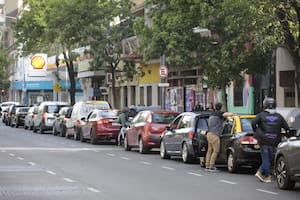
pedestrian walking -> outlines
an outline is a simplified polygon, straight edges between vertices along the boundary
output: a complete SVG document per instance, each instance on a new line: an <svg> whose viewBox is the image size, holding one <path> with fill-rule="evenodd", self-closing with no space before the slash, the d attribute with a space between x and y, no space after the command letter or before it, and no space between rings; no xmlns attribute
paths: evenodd
<svg viewBox="0 0 300 200"><path fill-rule="evenodd" d="M215 166L215 162L219 153L220 149L220 136L222 132L223 127L223 123L225 119L225 118L229 117L233 115L233 113L221 111L222 107L222 103L216 103L215 106L215 111L212 112L209 118L208 125L208 131L207 135L208 147L206 155L206 170L213 172L218 170Z"/></svg>
<svg viewBox="0 0 300 200"><path fill-rule="evenodd" d="M129 110L128 108L124 108L120 113L118 116L118 120L116 121L121 124L121 128L118 136L118 145L120 146L124 138L126 129L128 124L128 117L129 119L128 114Z"/></svg>
<svg viewBox="0 0 300 200"><path fill-rule="evenodd" d="M266 98L263 102L263 108L264 110L260 113L256 115L251 124L253 129L255 133L255 138L257 139L260 146L260 150L262 162L258 170L255 175L261 182L265 182L267 183L271 182L271 163L273 162L277 145L281 142L281 129L284 128L287 135L289 131L288 123L285 120L280 114L275 111L276 105L275 99L271 98Z"/></svg>

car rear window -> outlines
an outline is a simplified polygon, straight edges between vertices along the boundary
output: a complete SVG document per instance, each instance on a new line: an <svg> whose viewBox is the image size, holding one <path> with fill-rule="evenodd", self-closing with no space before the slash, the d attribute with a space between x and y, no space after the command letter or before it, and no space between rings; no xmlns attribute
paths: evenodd
<svg viewBox="0 0 300 200"><path fill-rule="evenodd" d="M64 107L66 105L47 105L49 106L45 106L45 112L50 113L58 113L61 107Z"/></svg>
<svg viewBox="0 0 300 200"><path fill-rule="evenodd" d="M19 108L19 112L28 112L29 108Z"/></svg>
<svg viewBox="0 0 300 200"><path fill-rule="evenodd" d="M166 113L156 114L158 113L152 115L152 121L153 123L162 124L168 124L172 122L173 120L177 115L178 114L168 113L164 114Z"/></svg>
<svg viewBox="0 0 300 200"><path fill-rule="evenodd" d="M243 133L244 132L253 132L253 130L251 124L252 118L241 118L241 124Z"/></svg>
<svg viewBox="0 0 300 200"><path fill-rule="evenodd" d="M113 117L117 117L117 114L115 112L111 111L99 111L98 114L100 117L108 118Z"/></svg>

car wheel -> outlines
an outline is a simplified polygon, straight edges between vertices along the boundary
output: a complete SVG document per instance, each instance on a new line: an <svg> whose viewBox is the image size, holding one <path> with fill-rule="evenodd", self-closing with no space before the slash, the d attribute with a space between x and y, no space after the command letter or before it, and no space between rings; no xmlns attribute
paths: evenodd
<svg viewBox="0 0 300 200"><path fill-rule="evenodd" d="M182 156L182 159L184 163L190 163L192 159L188 151L188 148L186 143L184 143L182 147L182 154L181 152Z"/></svg>
<svg viewBox="0 0 300 200"><path fill-rule="evenodd" d="M97 140L96 140L94 131L92 128L91 132L90 139L91 144L96 144Z"/></svg>
<svg viewBox="0 0 300 200"><path fill-rule="evenodd" d="M53 130L52 131L53 135L55 135L55 137L58 133L54 125L53 126Z"/></svg>
<svg viewBox="0 0 300 200"><path fill-rule="evenodd" d="M80 134L80 140L81 142L85 142L86 140L84 137L82 131Z"/></svg>
<svg viewBox="0 0 300 200"><path fill-rule="evenodd" d="M33 125L33 132L36 133L37 133L37 129L36 126Z"/></svg>
<svg viewBox="0 0 300 200"><path fill-rule="evenodd" d="M295 184L295 182L290 179L289 174L289 173L286 161L285 161L284 157L280 157L276 162L275 167L275 174L276 182L278 186L280 189L284 189L289 190L294 188Z"/></svg>
<svg viewBox="0 0 300 200"><path fill-rule="evenodd" d="M24 125L24 129L27 130L28 128L28 126L26 126L25 122Z"/></svg>
<svg viewBox="0 0 300 200"><path fill-rule="evenodd" d="M161 141L160 146L160 157L163 159L169 159L170 157L170 155L168 155L166 149L164 141Z"/></svg>
<svg viewBox="0 0 300 200"><path fill-rule="evenodd" d="M229 152L228 156L227 157L227 168L230 173L234 173L238 170L238 166L236 162L236 159L233 153L234 152Z"/></svg>
<svg viewBox="0 0 300 200"><path fill-rule="evenodd" d="M144 146L144 143L141 136L139 139L139 151L142 155L143 154L147 153L148 149Z"/></svg>
<svg viewBox="0 0 300 200"><path fill-rule="evenodd" d="M40 124L39 131L40 134L44 134L44 129L43 124Z"/></svg>
<svg viewBox="0 0 300 200"><path fill-rule="evenodd" d="M126 151L130 151L131 149L131 148L128 144L128 140L126 136L124 138L124 150Z"/></svg>
<svg viewBox="0 0 300 200"><path fill-rule="evenodd" d="M81 130L81 129L77 127L76 129L75 127L76 131L74 134L74 140L80 140Z"/></svg>

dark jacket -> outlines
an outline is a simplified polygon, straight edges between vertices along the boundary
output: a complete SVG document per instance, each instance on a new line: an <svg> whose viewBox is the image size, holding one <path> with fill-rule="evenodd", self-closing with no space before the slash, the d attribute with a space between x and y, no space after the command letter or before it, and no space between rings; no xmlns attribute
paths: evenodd
<svg viewBox="0 0 300 200"><path fill-rule="evenodd" d="M256 115L257 116L253 119L251 124L253 129L255 133L254 137L257 139L259 144L262 145L276 146L280 143L281 139L281 128L285 129L286 134L289 130L289 128L287 123L283 117L278 113L265 110L265 111L262 112Z"/></svg>

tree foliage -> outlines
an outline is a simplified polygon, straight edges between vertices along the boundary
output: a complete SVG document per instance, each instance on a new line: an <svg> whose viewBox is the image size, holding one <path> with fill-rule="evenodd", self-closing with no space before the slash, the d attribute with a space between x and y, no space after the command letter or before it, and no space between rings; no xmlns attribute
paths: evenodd
<svg viewBox="0 0 300 200"><path fill-rule="evenodd" d="M28 0L23 3L29 5L29 10L23 12L21 19L18 19L14 27L16 32L17 41L22 44L24 52L30 53L43 51L47 53L51 50L56 53L63 53L65 62L68 69L70 80L70 88L71 104L75 104L75 78L76 74L74 70L74 62L77 55L71 52L74 48L81 47L90 46L91 53L94 57L92 64L91 70L104 69L109 72L115 70L118 60L114 60L116 54L118 58L121 52L119 43L124 35L121 26L112 26L112 23L118 16L120 20L127 20L131 4L125 0L91 0L87 1L77 0ZM58 47L61 52L55 52ZM107 51L113 49L113 51Z"/></svg>
<svg viewBox="0 0 300 200"><path fill-rule="evenodd" d="M149 10L148 15L151 19L150 26L141 19L136 21L135 30L142 43L142 48L146 59L151 59L159 56L165 54L169 63L169 68L173 65L190 66L199 66L208 77L210 87L221 87L225 95L225 87L233 80L241 80L241 72L254 73L258 73L263 71L268 57L267 53L273 47L275 43L273 38L266 34L260 34L266 32L262 28L266 26L267 21L260 18L262 10L254 7L251 1L243 0L223 0L217 1L209 0L171 0L165 1L151 0L147 0L146 5ZM223 95L223 101L226 106L226 96ZM207 35L209 29L211 36Z"/></svg>
<svg viewBox="0 0 300 200"><path fill-rule="evenodd" d="M7 72L7 68L9 64L8 56L6 51L4 49L0 50L0 91L1 93L3 89L5 93L8 89L10 84L8 79L7 76L8 78Z"/></svg>

